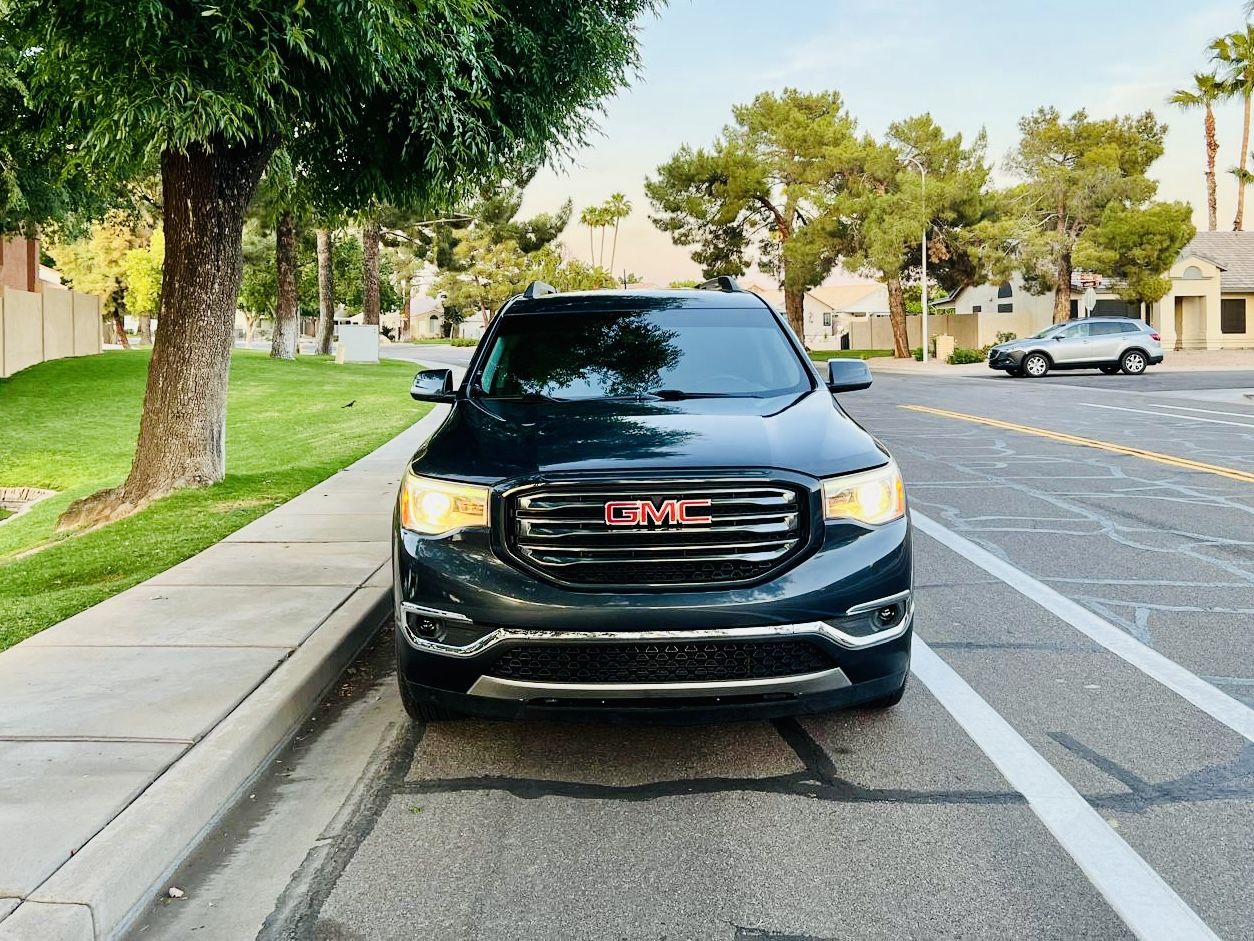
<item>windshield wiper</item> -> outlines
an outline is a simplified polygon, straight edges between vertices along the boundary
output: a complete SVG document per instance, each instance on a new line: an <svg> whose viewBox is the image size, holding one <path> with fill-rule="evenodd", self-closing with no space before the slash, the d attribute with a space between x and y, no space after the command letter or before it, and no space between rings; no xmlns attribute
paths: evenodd
<svg viewBox="0 0 1254 941"><path fill-rule="evenodd" d="M481 396L486 400L499 401L540 402L565 402L570 400L547 395L543 393L535 392L525 392L525 393L509 395L502 394Z"/></svg>
<svg viewBox="0 0 1254 941"><path fill-rule="evenodd" d="M730 393L706 392L692 392L676 389L660 389L651 391L647 394L663 400L672 401L689 399L745 397Z"/></svg>

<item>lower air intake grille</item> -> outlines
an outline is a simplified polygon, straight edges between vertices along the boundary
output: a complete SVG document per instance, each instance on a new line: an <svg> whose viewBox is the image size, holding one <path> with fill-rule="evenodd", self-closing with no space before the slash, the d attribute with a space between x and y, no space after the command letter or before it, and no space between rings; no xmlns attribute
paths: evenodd
<svg viewBox="0 0 1254 941"><path fill-rule="evenodd" d="M510 648L486 672L503 679L563 683L663 683L762 679L817 672L833 668L833 661L822 649L806 641L697 641L693 642L586 644L575 645L545 644Z"/></svg>

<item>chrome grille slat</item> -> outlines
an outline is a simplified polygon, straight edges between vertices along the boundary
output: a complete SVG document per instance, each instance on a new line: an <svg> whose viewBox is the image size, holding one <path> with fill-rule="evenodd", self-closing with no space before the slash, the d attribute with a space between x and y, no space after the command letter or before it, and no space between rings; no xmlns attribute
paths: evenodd
<svg viewBox="0 0 1254 941"><path fill-rule="evenodd" d="M553 525L526 520L519 520L519 534L530 538L527 543L532 545L532 540L568 540L574 538L611 540L645 536L653 538L663 538L656 529L619 527L612 531L606 531L603 522L598 529ZM776 522L751 524L738 526L702 526L701 534L789 534L795 531L795 514L786 517L778 517Z"/></svg>
<svg viewBox="0 0 1254 941"><path fill-rule="evenodd" d="M746 584L766 577L798 553L807 541L809 498L807 491L768 480L712 480L655 480L540 486L506 497L505 532L507 548L519 563L571 587L606 588L693 588ZM659 507L664 500L710 500L700 513L711 517L711 523L610 526L605 523L606 502L647 500Z"/></svg>

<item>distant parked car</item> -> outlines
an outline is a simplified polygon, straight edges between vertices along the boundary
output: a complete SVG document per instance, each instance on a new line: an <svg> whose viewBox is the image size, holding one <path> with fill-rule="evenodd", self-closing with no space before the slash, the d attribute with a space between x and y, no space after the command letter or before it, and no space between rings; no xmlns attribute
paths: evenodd
<svg viewBox="0 0 1254 941"><path fill-rule="evenodd" d="M1095 368L1108 375L1123 372L1130 375L1140 375L1149 366L1161 363L1164 357L1159 333L1142 321L1124 317L1092 317L1054 325L1029 338L995 345L989 350L988 363L990 368L1004 371L1015 377L1040 378L1053 369Z"/></svg>

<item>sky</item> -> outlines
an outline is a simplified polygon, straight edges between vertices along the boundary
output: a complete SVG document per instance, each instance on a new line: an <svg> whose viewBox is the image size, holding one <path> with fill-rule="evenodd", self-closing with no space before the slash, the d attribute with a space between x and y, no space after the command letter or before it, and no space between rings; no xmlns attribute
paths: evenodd
<svg viewBox="0 0 1254 941"><path fill-rule="evenodd" d="M928 111L949 134L960 130L967 139L985 128L996 182L1012 182L1003 169L1005 156L1016 142L1018 118L1044 104L1068 114L1082 106L1095 118L1150 109L1169 126L1164 155L1150 170L1160 184L1159 198L1191 202L1198 227L1205 227L1204 155L1201 112L1183 112L1165 102L1173 89L1191 84L1192 73L1209 69L1208 41L1243 26L1241 0L1053 0L1047 3L910 0L672 0L657 16L644 20L640 34L642 66L631 87L607 102L599 133L559 168L542 170L528 188L523 213L551 211L572 197L576 211L562 239L568 254L588 261L588 231L576 222L581 209L623 191L634 207L620 230L615 267L662 286L673 280L700 277L687 248L676 246L650 223L642 182L682 144L708 145L731 119L731 108L768 89L838 90L861 128L879 136L893 120ZM1234 102L1219 106L1219 226L1230 228L1235 204L1235 181L1221 172L1236 165L1240 145L1241 106Z"/></svg>

